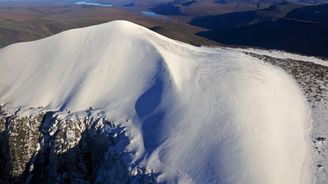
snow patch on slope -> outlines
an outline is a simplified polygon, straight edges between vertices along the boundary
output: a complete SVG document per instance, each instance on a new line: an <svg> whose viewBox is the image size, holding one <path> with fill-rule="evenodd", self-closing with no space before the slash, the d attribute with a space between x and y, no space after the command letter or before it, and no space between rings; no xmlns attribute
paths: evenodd
<svg viewBox="0 0 328 184"><path fill-rule="evenodd" d="M158 182L179 183L224 183L275 184L308 183L311 178L308 171L309 156L307 135L311 121L310 113L302 93L293 79L281 70L260 62L238 50L199 48L174 41L159 35L137 25L124 21L115 21L106 24L68 31L39 41L15 44L0 50L0 102L12 104L17 107L22 106L43 106L50 110L70 110L74 112L83 111L91 107L104 113L123 117L129 120L123 125L131 131L131 143L126 150L136 152L131 167L139 166L161 173Z"/></svg>
<svg viewBox="0 0 328 184"><path fill-rule="evenodd" d="M240 51L257 53L258 54L270 56L275 58L286 59L290 59L294 60L310 62L324 66L328 66L328 61L315 57L307 56L296 54L288 53L283 51L275 50L265 50L259 49L250 48L246 49L235 49Z"/></svg>

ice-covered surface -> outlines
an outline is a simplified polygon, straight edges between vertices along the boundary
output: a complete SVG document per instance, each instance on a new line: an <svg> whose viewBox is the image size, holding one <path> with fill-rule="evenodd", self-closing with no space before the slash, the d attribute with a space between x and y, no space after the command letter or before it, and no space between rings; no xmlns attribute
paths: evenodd
<svg viewBox="0 0 328 184"><path fill-rule="evenodd" d="M158 182L179 183L213 183L276 184L311 183L314 174L310 171L312 154L310 138L311 114L301 90L292 77L282 70L246 54L242 50L221 48L217 49L199 48L168 39L137 25L124 21L117 21L96 26L68 31L39 41L15 44L0 50L0 102L6 105L8 111L14 112L19 107L42 107L49 110L77 112L93 109L107 117L125 119L121 124L130 131L130 142L125 151L135 153L131 162L130 168L140 167L159 173ZM20 111L20 116L29 115L29 111Z"/></svg>

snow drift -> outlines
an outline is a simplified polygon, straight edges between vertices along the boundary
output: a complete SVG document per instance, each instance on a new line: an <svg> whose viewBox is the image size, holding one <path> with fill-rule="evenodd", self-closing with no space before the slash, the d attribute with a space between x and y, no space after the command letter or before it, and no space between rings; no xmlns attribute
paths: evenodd
<svg viewBox="0 0 328 184"><path fill-rule="evenodd" d="M130 120L124 124L132 133L131 142L127 151L132 151L136 153L131 167L142 166L160 173L157 182L178 183L199 183L292 184L307 183L309 180L306 130L311 119L304 97L294 80L281 70L246 55L241 51L225 48L212 49L195 47L165 38L142 27L125 21L115 21L106 24L68 31L39 41L15 44L0 50L0 102L21 106L42 106L48 109L64 110L69 109L73 112L83 111L91 107L106 113L110 116L114 114Z"/></svg>

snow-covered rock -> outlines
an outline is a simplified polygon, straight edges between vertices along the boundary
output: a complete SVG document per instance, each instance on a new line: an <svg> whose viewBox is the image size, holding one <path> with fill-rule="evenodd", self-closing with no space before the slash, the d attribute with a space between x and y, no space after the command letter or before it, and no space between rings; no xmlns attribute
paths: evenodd
<svg viewBox="0 0 328 184"><path fill-rule="evenodd" d="M82 137L81 132L101 132L106 130L105 123L93 124L98 121L88 120L90 127L69 121L80 122L74 116L108 118L118 122L119 127L125 127L128 132L128 144L124 146L123 153L134 153L123 159L128 171L126 176L131 176L150 172L155 173L157 182L172 183L283 184L310 183L313 177L310 171L311 159L311 142L309 136L312 118L307 102L295 80L281 69L275 67L237 49L219 48L213 49L195 47L166 38L138 25L124 21L116 21L86 28L72 30L38 41L15 44L0 50L0 103L6 104L3 108L19 117L30 116L34 112L27 107L40 107L48 112L68 112L60 122L52 121L41 125L47 127L40 139L40 148L47 141L46 137L62 137L53 139L57 154L65 154L75 147ZM95 169L96 176L90 177L95 181L101 182L112 181L107 179L102 180L110 170L106 163L108 156ZM89 112L98 112L90 115Z"/></svg>

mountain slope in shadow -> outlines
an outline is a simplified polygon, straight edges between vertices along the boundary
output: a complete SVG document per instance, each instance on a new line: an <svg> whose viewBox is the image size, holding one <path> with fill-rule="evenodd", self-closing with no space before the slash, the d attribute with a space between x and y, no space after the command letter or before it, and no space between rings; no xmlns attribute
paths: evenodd
<svg viewBox="0 0 328 184"><path fill-rule="evenodd" d="M323 5L294 7L288 4L280 4L279 6L271 7L265 10L241 12L215 16L208 16L196 18L191 21L191 24L209 29L210 30L197 33L197 35L225 44L230 45L244 46L259 47L269 49L275 49L315 56L328 57L328 48L325 46L328 41L328 23L327 19L328 11L328 4ZM286 6L290 6L290 10L286 9Z"/></svg>

